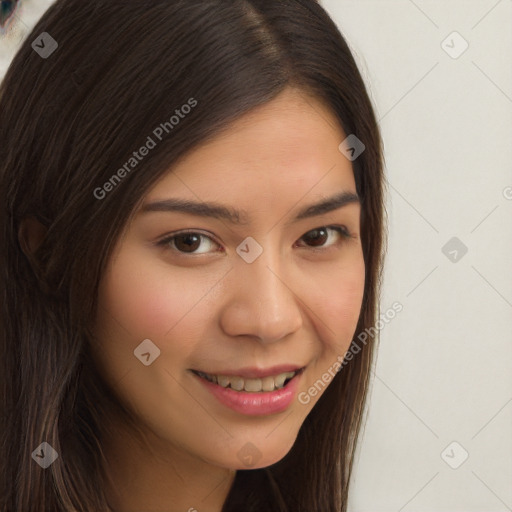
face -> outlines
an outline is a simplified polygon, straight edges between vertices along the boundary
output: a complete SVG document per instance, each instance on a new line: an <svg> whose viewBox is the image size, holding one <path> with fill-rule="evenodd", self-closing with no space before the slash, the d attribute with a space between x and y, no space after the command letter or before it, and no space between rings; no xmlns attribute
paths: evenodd
<svg viewBox="0 0 512 512"><path fill-rule="evenodd" d="M181 160L150 190L117 246L100 285L95 347L98 365L120 399L133 413L143 431L171 453L180 453L223 468L248 469L269 466L284 457L294 443L300 427L328 385L355 332L363 297L365 268L360 238L360 212L351 163L337 148L346 137L328 107L301 92L288 89L277 98L236 121L229 129ZM312 207L336 197L327 208ZM214 210L191 203L208 203Z"/></svg>

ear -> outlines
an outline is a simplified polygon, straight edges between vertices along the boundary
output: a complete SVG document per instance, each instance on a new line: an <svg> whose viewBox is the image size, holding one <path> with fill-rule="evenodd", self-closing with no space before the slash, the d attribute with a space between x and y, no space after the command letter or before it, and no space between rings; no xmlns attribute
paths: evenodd
<svg viewBox="0 0 512 512"><path fill-rule="evenodd" d="M18 233L18 237L21 248L27 257L29 257L35 253L43 241L47 231L46 227L34 217L26 217L21 221Z"/></svg>

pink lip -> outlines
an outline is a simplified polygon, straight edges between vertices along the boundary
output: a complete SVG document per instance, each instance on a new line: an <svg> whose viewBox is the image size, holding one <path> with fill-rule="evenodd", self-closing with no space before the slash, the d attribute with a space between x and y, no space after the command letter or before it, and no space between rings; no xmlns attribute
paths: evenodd
<svg viewBox="0 0 512 512"><path fill-rule="evenodd" d="M300 372L286 384L286 386L272 392L260 392L254 393L233 390L208 381L194 374L197 379L215 396L220 403L239 413L252 416L275 414L286 410L290 405L295 397L300 380L304 372Z"/></svg>
<svg viewBox="0 0 512 512"><path fill-rule="evenodd" d="M274 376L288 372L294 372L300 370L304 366L286 364L288 365L279 365L264 369L253 367L249 367L238 369L214 371L210 371L200 370L204 373L212 375L238 376L244 378L261 378L269 376Z"/></svg>

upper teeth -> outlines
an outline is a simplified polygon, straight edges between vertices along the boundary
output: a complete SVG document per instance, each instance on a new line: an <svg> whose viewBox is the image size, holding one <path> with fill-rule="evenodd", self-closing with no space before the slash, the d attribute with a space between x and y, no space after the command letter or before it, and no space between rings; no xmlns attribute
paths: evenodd
<svg viewBox="0 0 512 512"><path fill-rule="evenodd" d="M287 379L291 379L296 374L295 370L294 372L285 372L275 376L271 376L260 378L244 378L237 376L214 375L201 372L196 372L202 377L223 387L229 387L237 391L257 392L266 391L273 391L284 387L284 383Z"/></svg>

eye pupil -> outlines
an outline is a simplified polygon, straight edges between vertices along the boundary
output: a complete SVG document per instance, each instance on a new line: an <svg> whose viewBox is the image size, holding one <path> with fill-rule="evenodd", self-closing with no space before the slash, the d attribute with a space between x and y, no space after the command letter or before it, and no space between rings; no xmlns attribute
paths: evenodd
<svg viewBox="0 0 512 512"><path fill-rule="evenodd" d="M318 245L320 246L324 244L327 237L327 230L324 228L318 228L320 229L315 229L309 232L305 237L308 241L319 241L319 243L313 243L314 246ZM319 239L319 237L318 232L324 234L319 236L323 237Z"/></svg>
<svg viewBox="0 0 512 512"><path fill-rule="evenodd" d="M181 251L184 247L186 253L189 249L189 252L194 252L198 248L201 237L195 234L187 233L188 234L178 235L175 238L175 246ZM184 246L178 242L181 240L185 240Z"/></svg>

